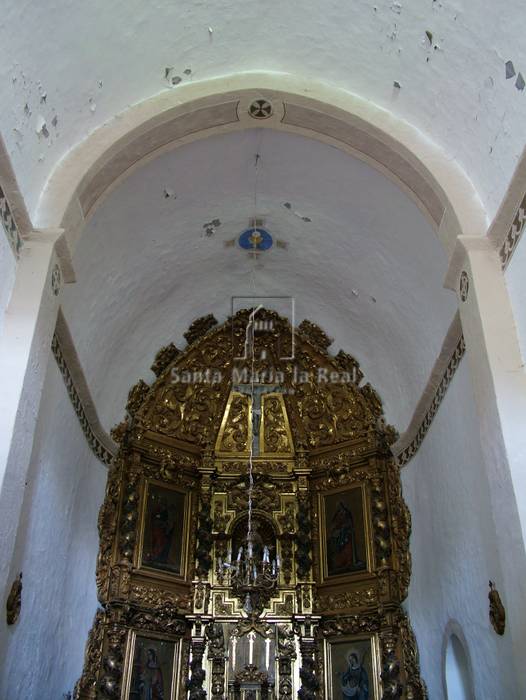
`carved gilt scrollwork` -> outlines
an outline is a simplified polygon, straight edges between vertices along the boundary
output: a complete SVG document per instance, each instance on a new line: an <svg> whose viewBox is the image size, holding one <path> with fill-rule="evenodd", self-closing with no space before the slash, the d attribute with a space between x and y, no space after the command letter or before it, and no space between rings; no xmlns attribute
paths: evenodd
<svg viewBox="0 0 526 700"><path fill-rule="evenodd" d="M180 353L180 351L172 342L169 345L160 349L156 355L153 363L151 369L158 378L167 366L175 360Z"/></svg>
<svg viewBox="0 0 526 700"><path fill-rule="evenodd" d="M262 452L265 454L279 454L288 453L292 454L293 447L285 405L282 395L278 395L270 394L262 397L263 415L263 429Z"/></svg>

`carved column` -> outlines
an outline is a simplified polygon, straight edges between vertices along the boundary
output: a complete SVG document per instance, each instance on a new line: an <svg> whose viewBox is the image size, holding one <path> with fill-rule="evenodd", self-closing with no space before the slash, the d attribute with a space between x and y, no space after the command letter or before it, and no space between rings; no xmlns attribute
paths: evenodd
<svg viewBox="0 0 526 700"><path fill-rule="evenodd" d="M293 694L293 685L292 672L293 662L296 658L295 645L295 635L293 629L285 624L277 626L277 635L278 651L277 655L278 661L278 697L284 700L291 699Z"/></svg>
<svg viewBox="0 0 526 700"><path fill-rule="evenodd" d="M198 541L196 556L197 560L196 565L196 571L199 578L203 579L207 579L212 565L212 558L211 554L213 543L213 534L212 536L213 523L211 515L211 476L214 470L213 454L208 450L204 452L202 463L198 469L202 476L201 481L201 488L199 518L197 535Z"/></svg>
<svg viewBox="0 0 526 700"><path fill-rule="evenodd" d="M400 681L400 662L397 656L397 638L393 631L389 629L381 633L380 637L381 641L381 647L382 665L381 676L383 688L382 700L396 700L402 696L403 686Z"/></svg>
<svg viewBox="0 0 526 700"><path fill-rule="evenodd" d="M225 696L225 666L226 662L225 645L223 627L221 623L215 623L211 622L206 629L206 635L208 642L208 659L212 661L211 676L211 700L222 700Z"/></svg>
<svg viewBox="0 0 526 700"><path fill-rule="evenodd" d="M201 621L195 621L191 644L190 677L186 684L189 700L205 700L207 695L203 687L206 673L203 667L203 658L206 647L206 641L203 632L203 627Z"/></svg>
<svg viewBox="0 0 526 700"><path fill-rule="evenodd" d="M316 637L317 624L319 621L319 617L313 618L307 617L299 622L300 644L301 661L300 676L301 686L298 692L298 698L301 700L314 700L321 698L320 691L320 684L317 663L317 659L318 647Z"/></svg>
<svg viewBox="0 0 526 700"><path fill-rule="evenodd" d="M312 563L312 523L310 513L310 505L308 495L298 495L299 501L297 517L297 522L298 528L296 537L297 545L296 559L297 563L296 571L299 580L310 579Z"/></svg>

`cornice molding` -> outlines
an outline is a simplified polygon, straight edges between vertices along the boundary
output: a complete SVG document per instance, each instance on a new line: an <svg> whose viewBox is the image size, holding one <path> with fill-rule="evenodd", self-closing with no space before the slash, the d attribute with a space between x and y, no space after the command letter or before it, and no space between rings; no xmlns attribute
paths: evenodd
<svg viewBox="0 0 526 700"><path fill-rule="evenodd" d="M0 221L8 242L15 257L18 260L23 243L16 221L13 215L6 195L1 185L0 186Z"/></svg>
<svg viewBox="0 0 526 700"><path fill-rule="evenodd" d="M20 192L15 174L8 151L3 138L0 133L0 222L16 259L18 259L23 243L23 239L34 230L22 196Z"/></svg>
<svg viewBox="0 0 526 700"><path fill-rule="evenodd" d="M417 405L408 428L393 446L392 451L400 466L404 466L414 457L421 445L430 427L465 352L465 342L462 332L459 313L457 312L449 329L422 396Z"/></svg>
<svg viewBox="0 0 526 700"><path fill-rule="evenodd" d="M56 328L52 340L51 348L66 387L67 392L89 446L95 455L100 461L109 466L117 452L117 447L102 427L86 381L84 373L79 361L78 356L65 319L60 309L59 311Z"/></svg>
<svg viewBox="0 0 526 700"><path fill-rule="evenodd" d="M518 162L504 197L497 213L489 229L487 236L499 254L503 270L507 267L524 231L526 220L526 147L525 147Z"/></svg>
<svg viewBox="0 0 526 700"><path fill-rule="evenodd" d="M499 250L499 254L503 269L506 269L510 261L512 256L516 249L524 231L526 222L526 194L525 194L517 210L513 221Z"/></svg>

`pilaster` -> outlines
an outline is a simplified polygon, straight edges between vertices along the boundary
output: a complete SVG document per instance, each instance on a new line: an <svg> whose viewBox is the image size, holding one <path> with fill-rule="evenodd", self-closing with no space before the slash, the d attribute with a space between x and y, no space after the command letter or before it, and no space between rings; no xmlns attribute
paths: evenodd
<svg viewBox="0 0 526 700"><path fill-rule="evenodd" d="M455 272L448 275L449 281L455 284L468 361L471 373L476 406L479 417L481 442L492 503L493 517L496 529L505 604L509 612L509 629L513 640L517 677L522 685L522 692L526 697L526 679L520 671L526 640L526 465L526 431L524 427L526 412L526 381L513 314L498 253L488 238L461 236L456 253Z"/></svg>
<svg viewBox="0 0 526 700"><path fill-rule="evenodd" d="M32 232L26 239L20 255L14 288L5 316L0 342L0 507L3 525L0 535L0 590L5 593L15 572L13 558L23 501L40 401L56 319L63 276L55 250L55 243L63 232L59 229Z"/></svg>

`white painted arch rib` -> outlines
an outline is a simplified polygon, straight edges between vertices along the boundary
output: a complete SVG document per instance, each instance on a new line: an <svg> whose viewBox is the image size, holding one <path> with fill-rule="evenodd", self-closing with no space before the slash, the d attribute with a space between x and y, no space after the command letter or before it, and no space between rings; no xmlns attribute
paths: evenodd
<svg viewBox="0 0 526 700"><path fill-rule="evenodd" d="M217 133L260 126L299 133L327 142L372 164L402 187L428 215L438 232L447 254L451 255L458 235L484 235L487 230L487 218L481 201L470 180L457 164L422 132L368 101L341 89L280 73L243 73L181 86L177 92L166 92L133 106L93 132L66 155L51 174L40 198L36 213L36 228L64 228L70 256L74 249L88 218L105 195L136 169L167 150ZM282 105L270 120L256 122L248 116L247 107L254 98L263 97L290 108L288 114Z"/></svg>

